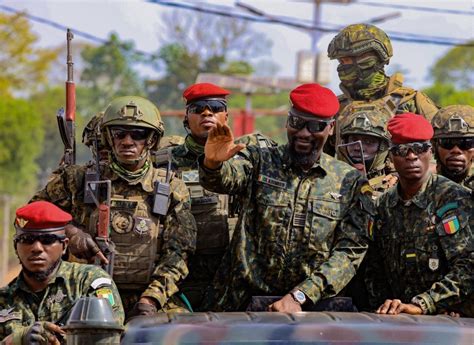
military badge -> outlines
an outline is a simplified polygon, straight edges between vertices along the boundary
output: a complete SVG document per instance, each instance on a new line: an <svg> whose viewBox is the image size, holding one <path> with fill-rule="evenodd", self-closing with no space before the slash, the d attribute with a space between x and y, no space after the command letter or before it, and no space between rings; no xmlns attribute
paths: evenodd
<svg viewBox="0 0 474 345"><path fill-rule="evenodd" d="M150 232L151 228L151 220L147 218L139 217L135 217L135 221L134 232L140 236L142 236Z"/></svg>
<svg viewBox="0 0 474 345"><path fill-rule="evenodd" d="M442 220L444 230L446 234L450 235L455 233L459 230L460 226L459 221L457 216L453 216Z"/></svg>
<svg viewBox="0 0 474 345"><path fill-rule="evenodd" d="M117 232L122 234L127 233L131 231L133 227L133 218L131 214L124 212L116 211L112 211L111 218L111 223L113 230Z"/></svg>
<svg viewBox="0 0 474 345"><path fill-rule="evenodd" d="M287 183L283 181L278 180L264 175L259 175L258 177L258 181L262 183L270 185L284 189L285 188L286 188Z"/></svg>
<svg viewBox="0 0 474 345"><path fill-rule="evenodd" d="M428 265L431 271L436 271L439 267L439 259L437 258L429 258Z"/></svg>
<svg viewBox="0 0 474 345"><path fill-rule="evenodd" d="M333 199L337 200L341 200L342 196L341 194L333 192L328 193L330 194Z"/></svg>
<svg viewBox="0 0 474 345"><path fill-rule="evenodd" d="M12 308L0 310L0 323L2 323L6 322L10 320L21 320L21 313L17 312L13 312L14 308L13 306Z"/></svg>
<svg viewBox="0 0 474 345"><path fill-rule="evenodd" d="M183 182L188 183L199 183L199 174L198 170L190 170L188 171L183 171L182 174L182 178Z"/></svg>
<svg viewBox="0 0 474 345"><path fill-rule="evenodd" d="M63 300L65 296L61 289L56 294L48 297L46 301L49 307L50 306L55 303L61 303Z"/></svg>
<svg viewBox="0 0 474 345"><path fill-rule="evenodd" d="M115 302L112 290L110 288L104 287L105 288L101 288L95 291L97 297L99 298L103 298L108 300L111 306L115 306Z"/></svg>
<svg viewBox="0 0 474 345"><path fill-rule="evenodd" d="M22 218L16 218L16 224L18 225L22 228L24 228L28 222L29 221Z"/></svg>

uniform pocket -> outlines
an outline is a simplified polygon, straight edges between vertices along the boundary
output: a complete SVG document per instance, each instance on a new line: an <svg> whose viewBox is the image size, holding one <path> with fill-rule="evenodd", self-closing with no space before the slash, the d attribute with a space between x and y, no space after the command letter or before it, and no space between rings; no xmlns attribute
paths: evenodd
<svg viewBox="0 0 474 345"><path fill-rule="evenodd" d="M347 202L324 199L312 199L310 211L308 214L309 219L307 220L310 227L309 238L309 248L312 250L330 252L334 238L334 230L345 214L348 206Z"/></svg>

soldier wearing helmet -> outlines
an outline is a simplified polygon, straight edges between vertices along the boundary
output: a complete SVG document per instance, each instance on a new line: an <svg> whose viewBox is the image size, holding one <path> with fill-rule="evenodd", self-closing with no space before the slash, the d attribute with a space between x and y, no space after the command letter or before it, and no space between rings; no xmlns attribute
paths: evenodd
<svg viewBox="0 0 474 345"><path fill-rule="evenodd" d="M390 76L385 75L384 67L388 64L393 52L390 40L386 33L374 25L366 24L352 24L343 29L333 38L328 47L328 55L330 59L337 59L339 63L337 70L341 82L340 87L343 93L339 98L341 106L340 113L342 113L345 107L353 101L371 101L379 99L389 107L392 113L396 114L411 112L422 115L430 120L438 109L430 99L423 93L403 85L403 77L400 73ZM330 147L337 144L333 138L325 150L331 154L334 149ZM336 138L339 130L336 128Z"/></svg>
<svg viewBox="0 0 474 345"><path fill-rule="evenodd" d="M446 177L469 188L473 189L474 185L474 167L472 163L474 155L474 107L467 105L452 105L440 109L433 119L432 124L434 131L433 143L435 155L437 162L437 173Z"/></svg>
<svg viewBox="0 0 474 345"><path fill-rule="evenodd" d="M392 113L380 102L359 102L355 101L345 108L338 121L341 135L341 143L338 147L338 159L346 162L356 168L367 177L372 188L374 197L379 196L384 190L388 188L396 181L396 177L392 173L388 158L389 141L390 139L386 128L388 121L392 118Z"/></svg>
<svg viewBox="0 0 474 345"><path fill-rule="evenodd" d="M127 317L153 314L158 311L187 311L186 302L178 298L178 285L188 274L187 257L194 252L196 237L196 227L194 219L190 212L189 194L185 184L167 169L155 168L151 162L150 151L156 148L164 132L159 110L147 99L136 96L125 96L113 100L105 109L100 126L102 141L110 154L108 164L100 165L100 180L108 180L111 184L110 190L99 190L98 197L103 198L102 194L109 194L110 212L109 237L115 245L115 259L113 265L113 278L119 289ZM34 196L32 200L48 200L73 215L73 225L67 231L73 253L76 257L88 259L100 253L93 239L97 233L98 211L95 203L88 200L85 185L87 166L67 166L61 168L50 182Z"/></svg>

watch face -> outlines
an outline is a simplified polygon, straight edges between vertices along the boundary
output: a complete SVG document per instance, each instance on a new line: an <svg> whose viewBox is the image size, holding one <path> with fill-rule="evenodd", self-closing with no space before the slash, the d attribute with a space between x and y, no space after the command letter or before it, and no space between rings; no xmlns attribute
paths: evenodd
<svg viewBox="0 0 474 345"><path fill-rule="evenodd" d="M295 299L301 304L302 304L306 301L306 297L304 293L303 292L298 290L299 291L295 291L294 294Z"/></svg>

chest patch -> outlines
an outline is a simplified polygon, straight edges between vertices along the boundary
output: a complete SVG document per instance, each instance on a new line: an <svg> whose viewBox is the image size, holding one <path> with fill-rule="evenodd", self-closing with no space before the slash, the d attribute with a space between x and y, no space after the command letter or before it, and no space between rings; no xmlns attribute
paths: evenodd
<svg viewBox="0 0 474 345"><path fill-rule="evenodd" d="M450 235L455 233L459 230L460 226L457 216L453 216L442 220L444 230L446 234Z"/></svg>
<svg viewBox="0 0 474 345"><path fill-rule="evenodd" d="M263 175L259 175L258 180L259 182L277 187L282 189L286 188L287 183L283 181L279 180Z"/></svg>
<svg viewBox="0 0 474 345"><path fill-rule="evenodd" d="M182 174L182 178L183 182L188 183L199 183L199 175L198 170L190 170L188 171L183 171Z"/></svg>

